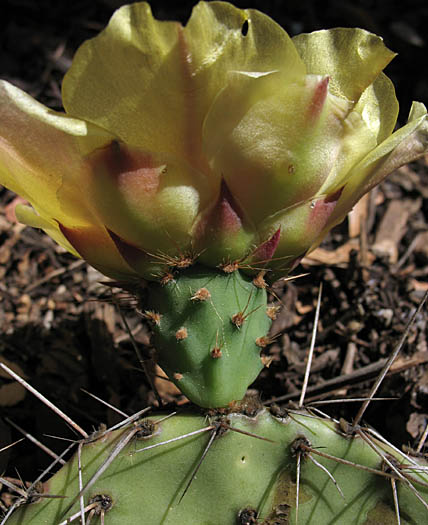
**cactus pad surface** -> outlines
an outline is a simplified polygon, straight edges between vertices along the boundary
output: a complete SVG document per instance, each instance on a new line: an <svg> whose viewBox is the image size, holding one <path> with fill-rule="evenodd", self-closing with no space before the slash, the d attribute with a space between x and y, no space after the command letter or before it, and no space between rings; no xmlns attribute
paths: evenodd
<svg viewBox="0 0 428 525"><path fill-rule="evenodd" d="M149 525L234 525L238 524L283 525L296 524L297 476L299 480L298 524L302 525L339 524L360 525L397 523L391 486L395 484L402 525L426 523L428 494L428 475L416 469L416 462L373 437L368 442L360 436L347 437L336 421L315 417L305 410L273 415L263 408L256 414L232 413L212 416L184 414L167 418L157 415L119 430L107 432L81 448L83 499L82 505L87 516L96 508L106 525L140 524ZM43 486L46 493L63 497L56 499L40 499L35 503L20 507L7 525L60 525L79 513L78 454ZM92 478L111 454L116 457L97 479ZM397 480L397 473L386 467L385 456L404 478ZM198 470L199 462L210 440L211 444ZM94 510L92 523L101 523ZM299 456L300 476L296 475ZM418 494L408 487L410 483Z"/></svg>

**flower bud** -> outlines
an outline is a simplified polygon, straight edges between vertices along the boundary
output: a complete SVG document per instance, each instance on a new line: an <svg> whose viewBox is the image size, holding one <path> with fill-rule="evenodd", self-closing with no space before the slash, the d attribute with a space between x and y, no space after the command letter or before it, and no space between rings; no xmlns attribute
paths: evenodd
<svg viewBox="0 0 428 525"><path fill-rule="evenodd" d="M423 155L428 149L427 109L415 102L405 127L393 133L399 108L393 86L382 71L394 56L377 36L360 29L335 29L299 35L292 40L277 23L256 10L241 10L225 2L199 2L186 26L154 19L146 2L120 7L103 33L81 45L63 82L64 113L52 112L6 81L0 83L0 182L25 198L32 205L16 210L21 221L40 227L71 252L80 256L109 277L125 279L157 279L172 267L183 267L199 260L210 267L239 264L245 269L263 268L273 279L287 273L303 255L318 245L332 227L344 218L361 196L398 167Z"/></svg>

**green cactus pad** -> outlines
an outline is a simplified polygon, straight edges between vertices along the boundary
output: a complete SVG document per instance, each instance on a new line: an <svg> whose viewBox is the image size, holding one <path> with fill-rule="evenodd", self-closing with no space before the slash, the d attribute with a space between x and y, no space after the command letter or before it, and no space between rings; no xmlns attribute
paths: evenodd
<svg viewBox="0 0 428 525"><path fill-rule="evenodd" d="M109 433L82 447L81 458L84 486L122 439L133 436L101 476L83 493L84 507L98 501L104 503L97 508L103 509L105 525L235 525L240 524L281 525L296 524L296 442L310 443L311 451L301 455L298 525L324 525L333 523L351 525L383 525L396 523L390 478L381 476L384 461L374 448L386 455L409 476L418 496L402 481L395 481L402 525L427 523L428 510L420 500L428 502L428 473L409 469L412 460L372 437L370 445L359 437L346 437L333 421L315 417L306 411L294 412L284 417L275 417L264 410L251 417L239 413L231 414L215 420L222 430L214 440L193 481L188 485L214 430L207 430L195 435L195 431L209 427L212 421L202 415L178 415L157 423L163 416L154 416L139 426L131 425L126 428ZM63 497L59 499L40 499L35 503L24 505L13 514L7 525L58 525L80 511L77 455L44 485L45 493ZM321 457L316 451L368 468L375 469L376 473ZM158 447L137 451L194 432L191 436ZM257 435L270 441L234 431L230 428ZM343 494L342 498L329 475L333 477ZM90 523L100 523L100 517L95 516Z"/></svg>
<svg viewBox="0 0 428 525"><path fill-rule="evenodd" d="M271 324L267 311L267 294L265 288L255 286L250 279L238 270L228 273L199 266L195 266L184 271L165 284L149 283L149 293L145 305L148 311L147 315L153 322L153 342L158 354L158 361L169 377L190 400L202 407L221 407L244 397L247 388L255 379L263 367L260 353Z"/></svg>

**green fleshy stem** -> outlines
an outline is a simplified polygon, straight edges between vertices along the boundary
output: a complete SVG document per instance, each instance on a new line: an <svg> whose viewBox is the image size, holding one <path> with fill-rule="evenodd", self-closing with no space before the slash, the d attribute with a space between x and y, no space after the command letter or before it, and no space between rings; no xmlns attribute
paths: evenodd
<svg viewBox="0 0 428 525"><path fill-rule="evenodd" d="M296 523L296 487L297 455L300 454L300 473L298 523L304 525L348 524L353 525L388 525L397 523L390 478L381 476L384 463L380 454L386 455L409 477L419 497L402 481L395 481L402 525L420 525L427 522L428 511L423 503L428 501L428 474L414 467L406 456L371 437L372 443L379 453L359 437L346 437L333 421L315 417L304 411L274 418L266 409L256 415L230 414L214 423L223 426L191 482L195 469L212 435L212 421L203 415L184 414L165 419L160 415L155 415L138 427L133 424L124 429L111 432L82 447L81 458L84 487L122 440L129 440L105 471L83 494L84 508L92 503L99 513L104 512L105 525L233 525L258 522L262 525L291 525ZM78 459L76 455L44 485L44 492L61 497L54 499L41 498L35 503L23 506L8 520L8 525L57 525L79 511ZM320 456L317 452L356 464L353 466ZM258 521L244 521L244 515L256 517ZM169 440L169 444L138 451ZM253 434L252 436L234 431L230 428ZM92 523L100 523L100 517L94 517ZM330 475L343 493L342 498ZM299 449L299 442L310 448Z"/></svg>
<svg viewBox="0 0 428 525"><path fill-rule="evenodd" d="M154 336L152 340L157 351L158 361L169 377L192 402L203 407L223 407L234 401L242 399L249 385L255 380L263 366L260 354L271 324L267 311L267 294L264 288L253 284L252 280L237 270L230 273L197 265L181 272L166 284L149 283L149 291L145 307L152 319Z"/></svg>

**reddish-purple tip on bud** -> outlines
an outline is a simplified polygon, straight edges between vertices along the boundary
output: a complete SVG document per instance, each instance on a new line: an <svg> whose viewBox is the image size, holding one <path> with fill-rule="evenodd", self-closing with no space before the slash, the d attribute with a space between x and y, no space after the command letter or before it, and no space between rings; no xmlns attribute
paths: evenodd
<svg viewBox="0 0 428 525"><path fill-rule="evenodd" d="M328 88L330 77L326 76L319 82L315 89L311 100L308 107L307 120L309 125L313 125L318 120L320 116L325 103L327 99L328 92Z"/></svg>
<svg viewBox="0 0 428 525"><path fill-rule="evenodd" d="M255 261L265 262L269 262L273 257L279 243L281 234L281 228L278 228L274 234L266 241L256 248L252 255L252 259Z"/></svg>

